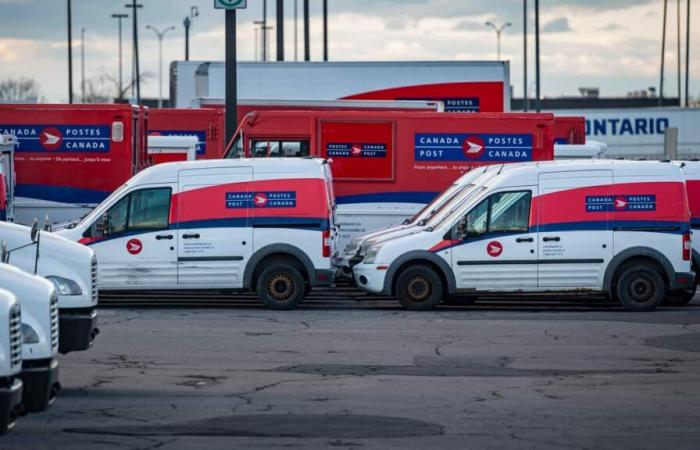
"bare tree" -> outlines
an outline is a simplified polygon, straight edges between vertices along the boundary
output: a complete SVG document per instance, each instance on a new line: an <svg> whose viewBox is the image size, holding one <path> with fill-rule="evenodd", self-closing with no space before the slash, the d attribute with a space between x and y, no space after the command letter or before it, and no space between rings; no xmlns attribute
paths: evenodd
<svg viewBox="0 0 700 450"><path fill-rule="evenodd" d="M19 78L8 78L0 82L0 101L37 101L39 96L39 88L37 82L29 78L21 77Z"/></svg>
<svg viewBox="0 0 700 450"><path fill-rule="evenodd" d="M122 101L130 96L128 94L132 87L134 83L133 80L127 83L123 84L121 93L119 90L119 83L117 79L111 75L107 74L102 75L108 83L109 82L113 85L112 92L117 93L113 97L118 101ZM141 73L140 78L141 83L144 84L151 80L155 78L155 75L151 72L146 71Z"/></svg>

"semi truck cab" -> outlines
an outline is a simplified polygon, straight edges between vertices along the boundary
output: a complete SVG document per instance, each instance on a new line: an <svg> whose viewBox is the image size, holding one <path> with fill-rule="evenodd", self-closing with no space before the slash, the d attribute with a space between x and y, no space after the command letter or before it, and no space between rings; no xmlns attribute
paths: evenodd
<svg viewBox="0 0 700 450"><path fill-rule="evenodd" d="M9 258L8 263L29 273L34 273L46 278L55 286L58 298L60 330L59 352L64 353L85 350L91 347L99 330L97 326L97 304L98 300L97 277L97 263L94 251L90 248L69 240L56 234L35 229L23 225L0 222L0 238L5 241L9 250Z"/></svg>
<svg viewBox="0 0 700 450"><path fill-rule="evenodd" d="M23 382L22 407L26 412L37 412L45 410L53 403L59 390L57 353L59 340L58 296L53 284L41 277L29 274L17 268L0 262L0 285L6 288L15 295L22 308L21 323L22 345L22 369L19 375Z"/></svg>
<svg viewBox="0 0 700 450"><path fill-rule="evenodd" d="M0 289L0 434L5 434L14 427L21 406L23 387L22 381L19 377L22 367L21 307L14 294L4 289Z"/></svg>

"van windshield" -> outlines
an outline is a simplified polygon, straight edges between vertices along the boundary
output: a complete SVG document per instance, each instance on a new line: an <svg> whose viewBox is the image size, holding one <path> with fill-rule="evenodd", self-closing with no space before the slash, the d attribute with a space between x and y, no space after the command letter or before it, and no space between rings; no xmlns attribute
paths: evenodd
<svg viewBox="0 0 700 450"><path fill-rule="evenodd" d="M475 184L470 184L461 186L450 192L450 195L441 198L440 202L434 205L421 216L417 222L417 225L423 226L430 222L432 218L436 216L449 207L463 194L474 188Z"/></svg>
<svg viewBox="0 0 700 450"><path fill-rule="evenodd" d="M457 196L443 208L440 213L435 215L431 219L424 224L432 229L436 228L442 225L444 221L448 218L457 210L463 207L463 206L483 192L487 188L483 185L470 185L468 190L467 190L461 195Z"/></svg>
<svg viewBox="0 0 700 450"><path fill-rule="evenodd" d="M81 219L74 222L77 225L83 223L91 223L97 216L100 205L104 205L112 203L112 200L121 196L123 192L127 189L127 184L124 184L121 186L111 194L89 213Z"/></svg>

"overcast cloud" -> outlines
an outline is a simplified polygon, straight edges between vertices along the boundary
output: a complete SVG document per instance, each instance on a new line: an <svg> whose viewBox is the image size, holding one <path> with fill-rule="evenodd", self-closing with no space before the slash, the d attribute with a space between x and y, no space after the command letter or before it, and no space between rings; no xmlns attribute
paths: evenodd
<svg viewBox="0 0 700 450"><path fill-rule="evenodd" d="M515 96L522 96L522 0L329 0L330 60L483 60L496 58L495 33L483 25L487 21L513 23L502 36L502 57L511 61L511 79ZM542 87L546 96L576 95L579 86L599 86L603 96L620 95L658 85L662 4L661 0L541 0L542 44ZM38 80L43 95L50 101L65 101L67 97L66 38L66 0L0 0L0 79L10 76L26 76ZM144 6L139 13L139 30L142 70L157 74L157 41L148 24L160 29L173 25L177 29L167 34L164 47L165 91L167 96L167 68L170 60L184 59L184 34L182 22L191 5L198 5L200 12L191 29L191 58L202 60L222 60L224 52L223 13L212 8L213 0L141 0ZM88 78L117 73L117 23L110 15L116 12L129 12L124 8L125 0L73 0L74 74L76 93L79 86L80 63L79 52L80 28L86 28L86 74ZM262 0L248 0L249 8L240 13L238 22L239 56L240 60L252 60L254 51L254 20L260 20ZM670 2L667 54L667 94L675 96L675 2ZM691 95L696 96L700 90L700 56L700 34L691 33ZM311 0L312 60L321 58L320 0ZM286 11L285 34L287 59L293 59L293 0L285 0ZM131 21L124 22L125 74L130 73ZM155 77L143 86L143 96L157 95L158 86ZM268 0L268 23L274 26L275 0ZM694 8L691 28L699 29L700 8ZM529 34L530 57L534 57L534 36ZM302 24L299 20L299 57L304 53L301 47ZM270 34L270 55L275 55L274 34ZM533 31L534 21L531 15L528 30Z"/></svg>

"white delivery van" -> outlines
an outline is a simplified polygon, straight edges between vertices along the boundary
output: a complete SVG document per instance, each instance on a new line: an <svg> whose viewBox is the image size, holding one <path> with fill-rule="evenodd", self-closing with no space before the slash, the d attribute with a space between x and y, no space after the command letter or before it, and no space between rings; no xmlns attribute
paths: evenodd
<svg viewBox="0 0 700 450"><path fill-rule="evenodd" d="M22 382L19 376L22 366L21 307L14 294L6 290L0 289L0 434L4 434L14 427L21 404L23 388Z"/></svg>
<svg viewBox="0 0 700 450"><path fill-rule="evenodd" d="M57 358L59 333L58 312L58 296L52 284L44 278L29 274L15 267L0 262L0 286L14 294L21 305L22 361L22 370L20 374L23 384L22 405L27 412L36 412L45 410L52 404L60 388L58 380L58 365Z"/></svg>
<svg viewBox="0 0 700 450"><path fill-rule="evenodd" d="M352 271L358 286L370 292L397 296L404 307L415 309L431 309L449 294L492 292L592 292L608 294L630 310L651 310L661 302L667 290L688 289L696 278L691 269L689 210L683 175L676 165L658 162L590 160L534 163L511 168L504 166L501 173L485 182L479 192L436 222L415 229L411 234L383 241L368 248Z"/></svg>
<svg viewBox="0 0 700 450"><path fill-rule="evenodd" d="M91 347L98 332L96 307L98 302L97 277L97 264L94 251L90 248L49 232L42 231L22 225L0 222L0 240L6 241L9 253L8 263L27 272L43 276L53 283L57 290L59 302L60 334L59 351L64 354L73 351L85 350Z"/></svg>
<svg viewBox="0 0 700 450"><path fill-rule="evenodd" d="M64 237L91 246L96 253L99 265L98 285L101 290L227 289L255 290L265 304L273 308L284 309L294 307L311 287L331 284L333 276L331 258L335 251L336 232L330 168L324 160L312 158L276 158L272 159L230 159L158 164L141 172L116 191L78 223L57 232Z"/></svg>

